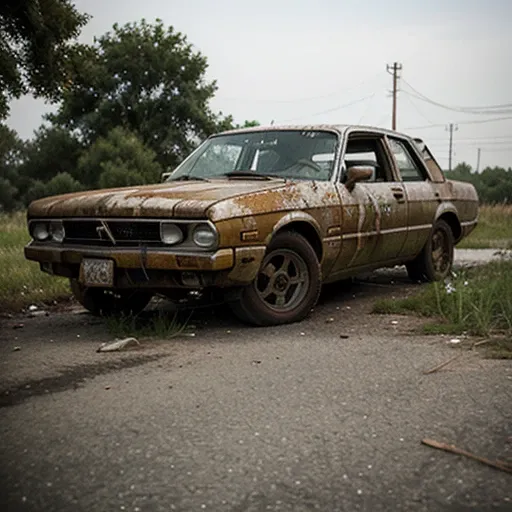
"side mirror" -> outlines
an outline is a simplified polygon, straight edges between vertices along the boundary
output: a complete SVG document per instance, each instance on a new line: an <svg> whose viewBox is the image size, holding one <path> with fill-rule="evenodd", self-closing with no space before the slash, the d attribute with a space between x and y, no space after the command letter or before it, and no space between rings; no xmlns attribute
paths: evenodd
<svg viewBox="0 0 512 512"><path fill-rule="evenodd" d="M345 185L349 191L353 190L356 183L360 181L368 180L372 177L374 172L374 168L370 167L355 166L353 167L349 167L347 171L347 179Z"/></svg>
<svg viewBox="0 0 512 512"><path fill-rule="evenodd" d="M173 172L163 172L161 175L161 182L165 182L169 177L172 173Z"/></svg>

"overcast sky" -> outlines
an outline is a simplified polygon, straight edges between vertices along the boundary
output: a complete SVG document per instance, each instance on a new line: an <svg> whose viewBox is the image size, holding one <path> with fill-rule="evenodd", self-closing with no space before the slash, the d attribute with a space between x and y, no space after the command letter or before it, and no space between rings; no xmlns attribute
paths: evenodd
<svg viewBox="0 0 512 512"><path fill-rule="evenodd" d="M481 168L490 165L512 166L512 110L495 116L466 114L437 107L408 95L409 85L428 98L448 106L479 106L512 104L512 0L504 0L142 0L76 0L78 9L93 16L79 38L85 43L109 30L112 24L159 18L187 36L190 42L209 59L208 78L217 80L218 91L211 105L213 110L233 115L236 121L256 119L262 123L361 123L391 128L391 77L386 71L386 65L398 61L403 67L398 104L398 130L426 139L444 167L448 165L448 123L456 123L459 129L454 132L454 162L465 161L476 167L477 148L481 147ZM30 137L48 108L42 101L25 98L12 103L9 124L24 138ZM492 122L487 120L500 117L511 118Z"/></svg>

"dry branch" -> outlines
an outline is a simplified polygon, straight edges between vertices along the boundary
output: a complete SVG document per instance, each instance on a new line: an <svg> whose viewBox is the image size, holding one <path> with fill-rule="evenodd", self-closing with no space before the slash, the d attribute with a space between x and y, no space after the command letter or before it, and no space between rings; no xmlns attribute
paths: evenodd
<svg viewBox="0 0 512 512"><path fill-rule="evenodd" d="M487 465L506 472L512 473L512 467L506 463L501 461L492 461L486 458L475 455L469 452L459 448L455 446L429 439L423 439L421 442L426 445L434 448L446 451L452 453L465 456L472 459L480 462Z"/></svg>
<svg viewBox="0 0 512 512"><path fill-rule="evenodd" d="M425 374L430 374L435 372L443 368L455 360L459 358L463 355L463 351L448 360L430 369L423 372Z"/></svg>

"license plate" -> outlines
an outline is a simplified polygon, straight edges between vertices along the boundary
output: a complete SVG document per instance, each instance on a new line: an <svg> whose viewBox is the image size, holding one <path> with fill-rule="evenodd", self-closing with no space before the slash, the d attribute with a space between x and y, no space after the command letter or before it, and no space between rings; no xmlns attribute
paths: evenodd
<svg viewBox="0 0 512 512"><path fill-rule="evenodd" d="M81 264L80 273L80 282L86 286L92 286L113 287L114 283L114 261L107 259L83 259Z"/></svg>

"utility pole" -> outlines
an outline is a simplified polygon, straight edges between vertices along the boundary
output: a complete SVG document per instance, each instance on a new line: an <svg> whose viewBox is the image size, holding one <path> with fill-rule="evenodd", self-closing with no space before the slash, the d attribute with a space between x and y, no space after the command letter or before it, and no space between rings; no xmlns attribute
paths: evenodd
<svg viewBox="0 0 512 512"><path fill-rule="evenodd" d="M480 166L481 148L478 148L477 153L477 160L476 173L479 173Z"/></svg>
<svg viewBox="0 0 512 512"><path fill-rule="evenodd" d="M453 130L457 131L458 127L452 123L450 123L448 127L449 135L449 171L453 170L452 169L452 164L453 144Z"/></svg>
<svg viewBox="0 0 512 512"><path fill-rule="evenodd" d="M396 62L394 62L392 66L387 64L387 72L393 75L393 85L392 96L393 100L392 105L392 130L396 130L396 123L397 103L398 79L400 78L399 73L402 69L402 65Z"/></svg>

